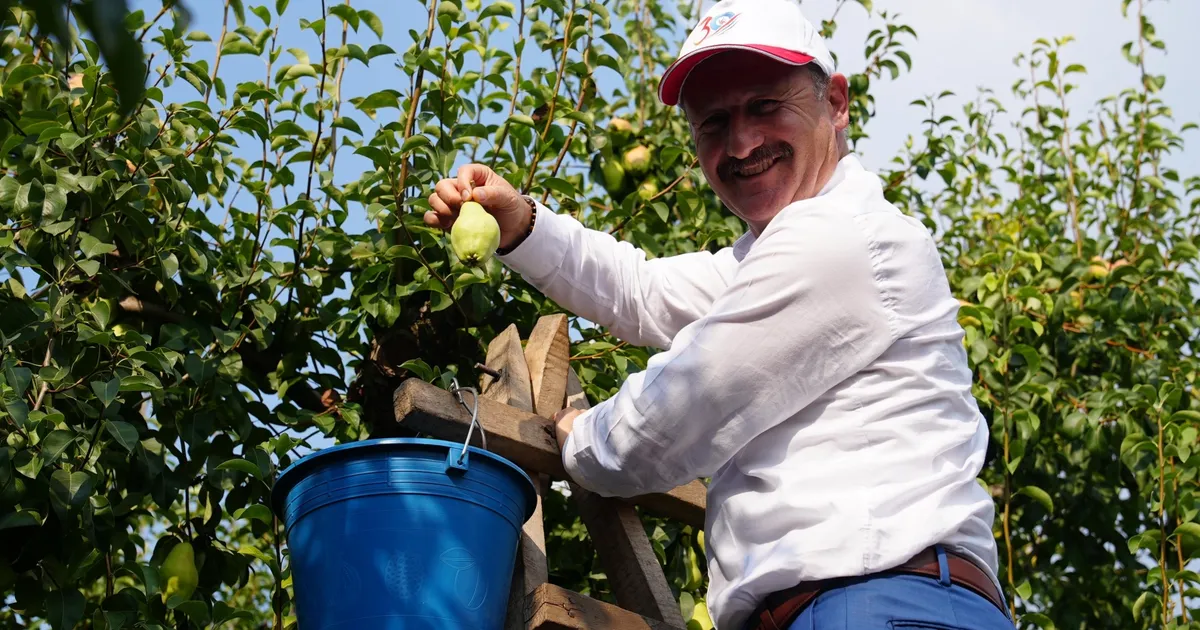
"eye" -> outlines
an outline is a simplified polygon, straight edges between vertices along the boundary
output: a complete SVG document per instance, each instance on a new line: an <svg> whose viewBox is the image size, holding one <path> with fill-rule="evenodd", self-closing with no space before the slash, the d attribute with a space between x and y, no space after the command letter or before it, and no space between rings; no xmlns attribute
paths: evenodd
<svg viewBox="0 0 1200 630"><path fill-rule="evenodd" d="M781 101L770 99L759 99L753 102L752 110L756 113L770 113L776 109L781 105Z"/></svg>
<svg viewBox="0 0 1200 630"><path fill-rule="evenodd" d="M727 119L727 114L722 112L720 113L715 113L705 118L700 125L700 132L712 132L718 130L723 127Z"/></svg>

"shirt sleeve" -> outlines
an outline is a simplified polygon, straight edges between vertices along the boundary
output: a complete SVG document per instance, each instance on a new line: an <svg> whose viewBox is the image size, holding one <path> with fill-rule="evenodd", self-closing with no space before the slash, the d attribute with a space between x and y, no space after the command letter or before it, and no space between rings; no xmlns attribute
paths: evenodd
<svg viewBox="0 0 1200 630"><path fill-rule="evenodd" d="M819 396L880 356L895 339L893 322L873 270L871 249L853 217L839 210L801 207L782 211L758 239L708 313L683 328L670 350L652 356L645 370L629 376L616 395L577 417L563 450L565 471L584 487L604 496L631 496L668 490L701 477L712 475L755 436L799 412Z"/></svg>
<svg viewBox="0 0 1200 630"><path fill-rule="evenodd" d="M541 292L571 312L606 329L616 337L635 345L662 349L669 347L678 331L708 311L738 266L729 248L716 253L698 252L648 260L645 252L604 232L588 229L570 215L555 213L539 203L533 232L514 251L498 258Z"/></svg>

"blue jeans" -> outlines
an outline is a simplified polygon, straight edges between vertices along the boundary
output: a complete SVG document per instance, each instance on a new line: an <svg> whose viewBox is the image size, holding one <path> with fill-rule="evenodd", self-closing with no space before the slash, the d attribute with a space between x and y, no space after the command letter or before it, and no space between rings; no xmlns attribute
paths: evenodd
<svg viewBox="0 0 1200 630"><path fill-rule="evenodd" d="M944 556L939 554L943 579L907 574L885 574L845 580L818 595L790 626L787 630L1014 630L1014 625L1007 615L988 600L971 590L948 581Z"/></svg>

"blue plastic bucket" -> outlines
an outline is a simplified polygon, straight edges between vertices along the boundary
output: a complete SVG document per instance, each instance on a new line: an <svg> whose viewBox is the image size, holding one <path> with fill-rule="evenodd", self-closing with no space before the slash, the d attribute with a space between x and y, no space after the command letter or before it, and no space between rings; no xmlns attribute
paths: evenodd
<svg viewBox="0 0 1200 630"><path fill-rule="evenodd" d="M504 458L471 446L462 460L463 444L438 440L391 438L370 440L334 446L302 458L281 473L272 492L272 507L285 523L299 630L347 629L428 630L457 628L483 630L503 628L521 527L534 511L536 497L533 483L522 470Z"/></svg>

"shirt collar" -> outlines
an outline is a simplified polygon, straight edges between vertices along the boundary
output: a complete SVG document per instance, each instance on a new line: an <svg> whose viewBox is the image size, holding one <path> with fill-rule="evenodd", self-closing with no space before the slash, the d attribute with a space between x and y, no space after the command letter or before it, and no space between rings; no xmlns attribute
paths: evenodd
<svg viewBox="0 0 1200 630"><path fill-rule="evenodd" d="M829 180L817 194L816 197L824 196L843 183L850 171L862 171L863 167L857 156L852 153L849 153L840 160ZM757 239L751 230L747 229L735 242L732 247L735 259L740 262L748 253Z"/></svg>

